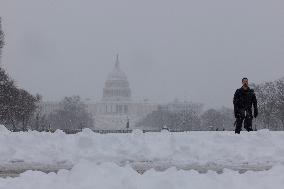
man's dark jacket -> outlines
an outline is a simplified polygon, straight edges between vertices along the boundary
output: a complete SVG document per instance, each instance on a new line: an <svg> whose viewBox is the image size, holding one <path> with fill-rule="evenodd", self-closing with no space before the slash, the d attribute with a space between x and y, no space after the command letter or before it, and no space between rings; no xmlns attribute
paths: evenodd
<svg viewBox="0 0 284 189"><path fill-rule="evenodd" d="M233 101L234 107L235 118L244 118L247 116L251 117L252 119L252 105L254 108L254 117L257 117L258 113L257 102L256 96L253 89L248 88L247 90L243 89L243 87L241 88L236 90Z"/></svg>

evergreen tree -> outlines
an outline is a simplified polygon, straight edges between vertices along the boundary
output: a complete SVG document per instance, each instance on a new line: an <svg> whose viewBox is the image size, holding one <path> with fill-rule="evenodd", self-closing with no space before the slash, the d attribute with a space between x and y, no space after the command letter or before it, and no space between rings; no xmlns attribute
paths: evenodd
<svg viewBox="0 0 284 189"><path fill-rule="evenodd" d="M14 81L10 78L4 69L0 66L0 124L3 124L12 129L15 130L20 126L22 130L26 130L30 119L36 109L36 105L37 99L26 91L22 89L18 89L15 85ZM1 17L0 19L0 56L1 54L1 50L4 44L4 34L1 27Z"/></svg>

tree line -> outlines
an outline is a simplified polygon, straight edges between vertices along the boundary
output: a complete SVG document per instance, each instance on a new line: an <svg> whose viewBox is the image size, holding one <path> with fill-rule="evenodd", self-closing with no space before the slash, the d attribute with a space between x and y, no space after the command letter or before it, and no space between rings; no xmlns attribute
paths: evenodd
<svg viewBox="0 0 284 189"><path fill-rule="evenodd" d="M235 120L234 116L233 109L224 107L219 109L211 109L201 112L196 110L195 106L190 107L185 110L175 111L171 111L160 108L156 111L149 114L143 119L138 122L137 126L140 127L152 128L157 129L161 129L166 126L170 129L191 130L234 130L235 128L234 124ZM258 118L254 120L253 125L253 130L261 129L280 130L284 130L284 78L274 81L270 82L266 82L259 84L252 84L251 86L255 91L257 97L258 103L259 114Z"/></svg>
<svg viewBox="0 0 284 189"><path fill-rule="evenodd" d="M158 130L162 129L166 127L170 130L193 131L197 131L220 130L234 130L234 125L233 110L228 108L223 107L219 109L209 109L205 111L200 111L200 109L196 109L196 106L189 106L185 109L176 111L168 110L161 108L147 115L144 119L140 120L137 124L138 127L150 129Z"/></svg>
<svg viewBox="0 0 284 189"><path fill-rule="evenodd" d="M48 114L43 113L42 101L42 97L39 95L33 95L27 92L26 90L18 88L13 80L9 77L4 69L0 66L0 124L6 126L9 130L14 131L27 131L28 129L40 131L47 131L59 129L68 130L74 130L81 129L86 127L91 128L93 127L93 119L91 115L87 112L86 107L79 96L65 97L59 104L58 108L54 110Z"/></svg>
<svg viewBox="0 0 284 189"><path fill-rule="evenodd" d="M253 87L255 91L256 95L258 99L259 113L259 117L257 120L257 125L261 128L266 128L272 130L284 130L284 78L282 78L275 81L269 82L265 82L257 85L253 83Z"/></svg>

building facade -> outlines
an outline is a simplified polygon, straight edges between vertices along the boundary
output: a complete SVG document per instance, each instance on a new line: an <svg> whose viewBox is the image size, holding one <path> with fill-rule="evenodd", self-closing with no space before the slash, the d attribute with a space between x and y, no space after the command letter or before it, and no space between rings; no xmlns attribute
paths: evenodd
<svg viewBox="0 0 284 189"><path fill-rule="evenodd" d="M146 102L133 102L131 98L131 92L130 85L127 78L126 74L121 70L118 55L116 56L115 65L113 71L108 75L103 92L103 96L101 101L93 105L93 109L89 104L89 108L93 114L95 122L95 128L100 129L124 129L128 127L128 126L133 129L138 121L144 118L145 116L158 108L157 104L153 104Z"/></svg>

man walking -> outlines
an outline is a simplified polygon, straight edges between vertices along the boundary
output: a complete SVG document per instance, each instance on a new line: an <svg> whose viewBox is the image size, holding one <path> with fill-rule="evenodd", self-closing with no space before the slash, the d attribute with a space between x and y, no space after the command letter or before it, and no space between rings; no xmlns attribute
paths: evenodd
<svg viewBox="0 0 284 189"><path fill-rule="evenodd" d="M236 124L235 133L240 134L241 129L242 131L242 125L244 121L244 127L248 132L253 130L252 127L252 121L253 117L252 112L252 105L254 109L254 117L256 118L258 115L257 101L256 96L253 89L250 89L248 85L248 81L247 77L242 79L242 84L243 86L239 89L237 89L234 95L233 103L234 105L234 112L236 120Z"/></svg>

